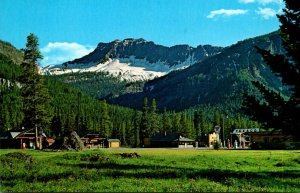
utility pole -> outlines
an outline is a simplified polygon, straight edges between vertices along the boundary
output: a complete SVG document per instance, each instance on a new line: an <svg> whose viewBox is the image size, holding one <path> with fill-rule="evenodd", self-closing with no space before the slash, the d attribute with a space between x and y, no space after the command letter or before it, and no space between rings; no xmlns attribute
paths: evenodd
<svg viewBox="0 0 300 193"><path fill-rule="evenodd" d="M225 129L224 126L225 128L224 118L224 114L222 114L222 139L223 147L225 147L225 140L224 133Z"/></svg>
<svg viewBox="0 0 300 193"><path fill-rule="evenodd" d="M34 126L35 124L35 149L38 150L38 136L37 121L37 114L36 110L37 106L35 101L34 103L34 107L35 113L34 111L35 115L35 121L34 119L35 123Z"/></svg>
<svg viewBox="0 0 300 193"><path fill-rule="evenodd" d="M38 147L38 130L36 125L35 127L35 148L37 151Z"/></svg>

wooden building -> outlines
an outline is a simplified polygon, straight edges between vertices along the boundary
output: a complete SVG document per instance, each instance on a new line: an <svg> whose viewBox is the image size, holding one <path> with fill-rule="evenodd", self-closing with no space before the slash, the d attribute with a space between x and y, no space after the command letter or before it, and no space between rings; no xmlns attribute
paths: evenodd
<svg viewBox="0 0 300 193"><path fill-rule="evenodd" d="M83 142L85 147L88 148L104 148L106 145L106 138L101 137L101 135L99 134L94 133L90 133L88 134L87 134L83 137L81 137L82 142Z"/></svg>
<svg viewBox="0 0 300 193"><path fill-rule="evenodd" d="M47 137L44 133L40 131L37 138L38 140L37 147L35 147L35 129L31 129L27 130L9 131L8 131L0 137L0 148L5 148L24 149L41 149L44 147L49 145L47 141Z"/></svg>
<svg viewBox="0 0 300 193"><path fill-rule="evenodd" d="M255 133L251 133L247 132L244 134L250 137L250 143L251 149L286 149L291 148L296 144L293 140L293 136L291 135L286 135L279 131L267 132L269 131L262 131L264 132Z"/></svg>
<svg viewBox="0 0 300 193"><path fill-rule="evenodd" d="M88 148L119 148L121 145L121 143L119 139L107 139L103 137L99 134L95 133L91 133L87 134L83 137L81 137L82 142L83 142L85 147Z"/></svg>
<svg viewBox="0 0 300 193"><path fill-rule="evenodd" d="M216 126L209 132L208 137L208 147L213 148L214 144L220 141L220 132L221 128L220 126Z"/></svg>
<svg viewBox="0 0 300 193"><path fill-rule="evenodd" d="M108 144L108 148L119 148L121 145L121 143L119 139L109 139L107 140Z"/></svg>
<svg viewBox="0 0 300 193"><path fill-rule="evenodd" d="M150 147L170 147L187 148L194 147L195 143L195 140L186 138L181 136L179 133L171 132L162 132L164 133L159 133L154 136L151 138L150 139Z"/></svg>
<svg viewBox="0 0 300 193"><path fill-rule="evenodd" d="M254 134L254 135L259 133L259 128L245 128L241 129L236 129L232 132L230 133L231 137L230 141L232 142L231 146L235 148L241 148L239 147L245 148L249 146L251 142L251 137L250 135Z"/></svg>

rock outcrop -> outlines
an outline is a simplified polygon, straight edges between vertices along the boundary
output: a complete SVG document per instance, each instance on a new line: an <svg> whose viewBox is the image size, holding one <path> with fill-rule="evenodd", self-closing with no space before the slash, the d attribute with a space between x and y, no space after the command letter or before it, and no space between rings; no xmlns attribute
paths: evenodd
<svg viewBox="0 0 300 193"><path fill-rule="evenodd" d="M75 131L71 131L73 132L68 133L62 137L62 138L55 141L49 148L49 149L62 150L73 150L80 151L84 149L84 145L77 133Z"/></svg>

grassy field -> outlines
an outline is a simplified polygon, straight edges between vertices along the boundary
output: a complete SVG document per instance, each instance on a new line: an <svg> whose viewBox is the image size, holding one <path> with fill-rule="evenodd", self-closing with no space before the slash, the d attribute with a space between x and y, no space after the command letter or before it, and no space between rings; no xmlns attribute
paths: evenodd
<svg viewBox="0 0 300 193"><path fill-rule="evenodd" d="M300 151L294 150L278 151L224 150L174 150L170 149L146 150L131 150L92 150L80 152L48 152L28 150L0 150L0 192L6 192L10 191L17 192L58 192L63 191L82 192L106 192L110 191L119 192L145 191L150 192L165 192L169 191L176 192L204 191L209 192L243 192L247 191L264 192L300 192ZM136 152L142 156L138 158L122 158L119 154L125 152Z"/></svg>

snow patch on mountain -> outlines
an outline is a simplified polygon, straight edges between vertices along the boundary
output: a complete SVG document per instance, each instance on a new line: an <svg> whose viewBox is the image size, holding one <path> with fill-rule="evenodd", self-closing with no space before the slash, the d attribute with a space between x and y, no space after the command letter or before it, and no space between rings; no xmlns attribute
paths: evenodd
<svg viewBox="0 0 300 193"><path fill-rule="evenodd" d="M65 66L61 65L57 65L52 67L43 69L42 72L43 74L54 75L59 75L69 73L97 72L107 72L112 75L118 77L122 80L132 81L149 80L165 75L174 70L183 69L188 67L196 62L193 56L189 56L186 61L182 62L183 63L178 62L178 64L173 66L169 66L165 61L158 61L154 63L150 63L146 58L142 59L136 59L135 56L130 56L129 58L125 58L109 59L105 63L93 64L95 63L81 64L74 64Z"/></svg>

